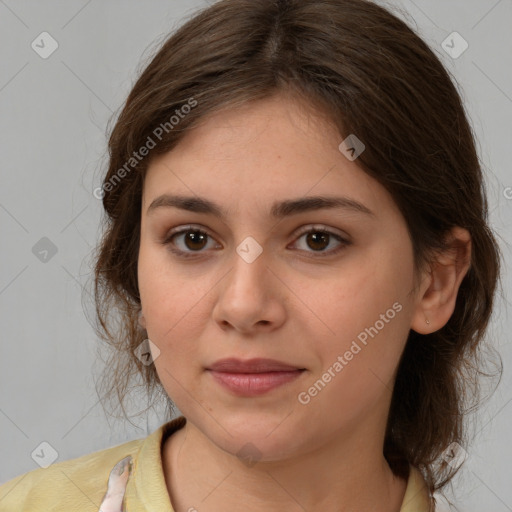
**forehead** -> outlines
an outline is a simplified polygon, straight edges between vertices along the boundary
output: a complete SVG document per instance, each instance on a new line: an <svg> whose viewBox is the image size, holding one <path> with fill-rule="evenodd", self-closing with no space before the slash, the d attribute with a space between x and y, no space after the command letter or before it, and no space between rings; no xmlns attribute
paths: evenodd
<svg viewBox="0 0 512 512"><path fill-rule="evenodd" d="M322 111L315 109L314 105L296 97L277 94L268 98L252 101L238 107L227 107L204 117L196 128L183 137L175 149L177 153L187 152L189 157L192 151L199 156L206 156L211 159L222 160L243 159L243 155L250 155L252 163L258 155L262 159L269 157L285 158L294 155L312 155L319 150L324 150L327 144L337 148L340 136L333 124Z"/></svg>
<svg viewBox="0 0 512 512"><path fill-rule="evenodd" d="M381 210L385 201L390 199L383 187L359 168L356 161L349 161L339 149L341 137L332 123L313 107L285 96L275 96L235 108L227 108L209 115L181 139L173 150L154 159L148 168L144 184L144 205L146 209L155 198L165 193L184 196L197 196L214 199L234 214L244 205L258 205L270 212L278 197L282 200L304 196L342 195L360 203L370 203Z"/></svg>

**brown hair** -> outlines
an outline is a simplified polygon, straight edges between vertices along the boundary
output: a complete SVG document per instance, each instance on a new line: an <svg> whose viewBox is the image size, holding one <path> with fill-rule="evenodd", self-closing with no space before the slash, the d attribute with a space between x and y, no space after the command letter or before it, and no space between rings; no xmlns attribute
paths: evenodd
<svg viewBox="0 0 512 512"><path fill-rule="evenodd" d="M352 133L367 145L356 163L389 191L405 218L412 239L416 269L423 269L438 249L444 249L444 234L456 225L467 229L472 237L471 266L460 287L453 315L443 328L429 335L420 335L411 330L397 372L383 451L394 473L406 479L410 463L422 471L432 494L448 483L456 472L441 456L451 442L467 445L465 418L480 392L479 375L483 375L481 350L500 274L500 250L487 223L487 201L473 134L453 79L427 44L393 13L367 0L222 0L196 14L166 40L136 81L109 137L109 166L103 182L103 204L106 214L103 237L97 249L94 292L99 336L114 348L102 383L109 396L114 392L122 406L131 378L140 376L148 392L163 390L154 365L144 366L133 352L147 335L136 322L140 307L137 273L143 179L152 157L169 151L208 114L280 93L295 94L326 115L339 130L340 142ZM134 160L134 154L151 140L155 144L146 158Z"/></svg>

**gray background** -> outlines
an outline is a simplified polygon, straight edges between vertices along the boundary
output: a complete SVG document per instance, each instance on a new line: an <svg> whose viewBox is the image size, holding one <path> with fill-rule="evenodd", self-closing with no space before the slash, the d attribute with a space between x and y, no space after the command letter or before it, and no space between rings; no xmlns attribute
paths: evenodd
<svg viewBox="0 0 512 512"><path fill-rule="evenodd" d="M0 377L0 483L38 466L30 455L44 440L58 452L58 462L146 435L163 423L162 407L127 422L105 416L92 382L102 367L96 356L97 340L85 316L81 294L92 269L91 252L98 239L102 204L91 193L99 185L106 160L106 129L108 120L121 106L144 59L166 35L206 2L196 1L42 1L0 0L0 168L1 178L0 199L1 250L0 281L1 342ZM510 168L512 97L512 0L405 0L386 3L403 11L400 15L431 45L457 79L479 143L480 156L486 172L492 224L500 236L506 263L510 261L509 239L512 214L512 178ZM512 511L511 461L512 455L512 407L510 323L506 297L499 300L489 336L502 355L506 367L501 385L479 414L476 441L462 470L454 482L454 500L465 512ZM470 44L461 57L453 58L443 51L442 42L455 30ZM58 50L43 60L30 45L45 30L58 42ZM58 251L42 262L32 250L46 236ZM510 276L505 266L503 278L504 292L509 288Z"/></svg>

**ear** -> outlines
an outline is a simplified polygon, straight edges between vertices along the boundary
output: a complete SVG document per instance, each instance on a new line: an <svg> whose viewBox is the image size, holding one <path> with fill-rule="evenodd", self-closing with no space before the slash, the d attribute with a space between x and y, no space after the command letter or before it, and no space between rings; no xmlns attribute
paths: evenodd
<svg viewBox="0 0 512 512"><path fill-rule="evenodd" d="M144 316L142 310L139 313L138 317L138 321L139 325L145 329L146 327L145 317Z"/></svg>
<svg viewBox="0 0 512 512"><path fill-rule="evenodd" d="M447 249L437 254L435 260L431 263L429 271L423 275L417 299L417 303L411 323L411 329L420 334L428 334L439 330L447 323L454 311L459 287L470 267L471 259L471 236L467 230L456 226L449 233L446 238L449 245Z"/></svg>

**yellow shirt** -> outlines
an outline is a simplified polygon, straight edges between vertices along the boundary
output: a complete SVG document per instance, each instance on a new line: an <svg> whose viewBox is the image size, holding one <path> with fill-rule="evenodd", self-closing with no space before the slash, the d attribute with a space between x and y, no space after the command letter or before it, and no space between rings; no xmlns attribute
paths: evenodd
<svg viewBox="0 0 512 512"><path fill-rule="evenodd" d="M124 509L128 512L174 512L170 500L164 477L161 454L161 446L168 436L185 425L186 421L185 417L181 416L161 426L154 432L145 438L132 441L76 458L52 464L47 468L39 468L16 477L0 486L0 512L49 512L54 511L81 512L121 512L120 504L124 497ZM421 473L411 465L405 496L399 512L429 512L428 491ZM127 463L123 477L119 475L122 464L129 461L131 456L131 474Z"/></svg>

